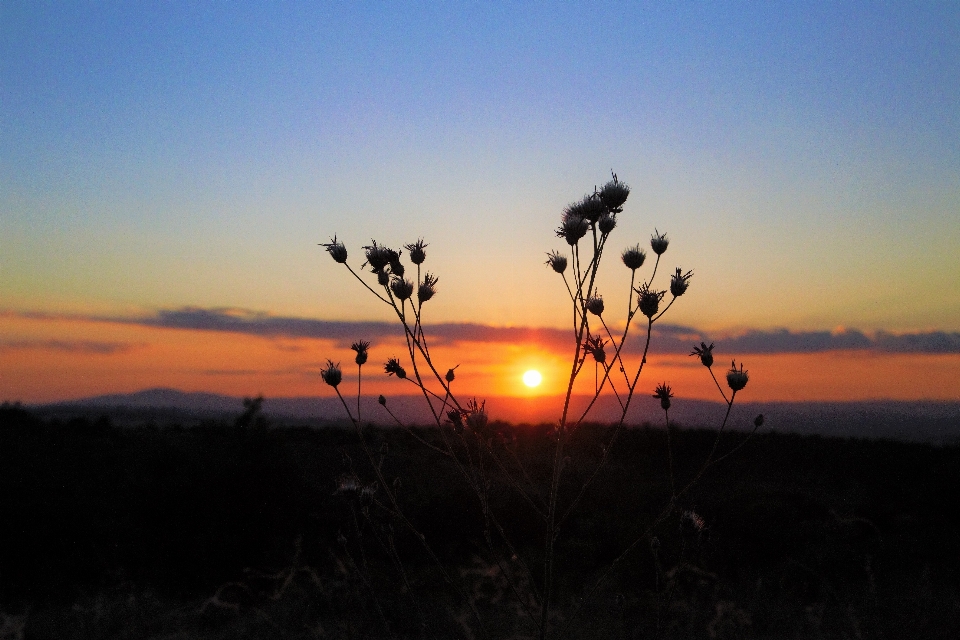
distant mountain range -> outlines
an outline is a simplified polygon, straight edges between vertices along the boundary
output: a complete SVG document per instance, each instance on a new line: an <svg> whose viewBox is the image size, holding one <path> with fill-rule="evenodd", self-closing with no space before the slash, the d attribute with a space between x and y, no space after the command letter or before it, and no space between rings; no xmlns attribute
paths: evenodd
<svg viewBox="0 0 960 640"><path fill-rule="evenodd" d="M756 414L765 414L764 430L844 437L886 438L942 444L960 444L960 402L922 401L871 401L866 402L793 403L783 402L735 404L728 427L737 430L751 429ZM30 407L39 413L52 416L106 414L119 423L141 424L145 422L190 424L203 420L231 420L243 411L242 398L209 393L185 392L168 388L155 388L128 394L105 395ZM346 421L344 407L336 397L282 397L264 399L263 412L276 424L327 424ZM526 398L493 397L487 399L486 408L492 419L516 423L555 422L559 417L560 398L555 397ZM676 398L670 411L671 422L682 427L718 427L726 407L721 403ZM395 416L406 424L430 424L434 421L421 396L393 396L388 399L388 406ZM633 401L628 417L628 424L660 426L664 425L664 416L657 400L643 394ZM619 418L620 409L616 398L604 396L591 409L587 419L594 422L610 422ZM396 423L373 396L360 399L363 420L385 425ZM577 396L572 403L571 414L580 415L589 399ZM355 415L356 398L347 402Z"/></svg>

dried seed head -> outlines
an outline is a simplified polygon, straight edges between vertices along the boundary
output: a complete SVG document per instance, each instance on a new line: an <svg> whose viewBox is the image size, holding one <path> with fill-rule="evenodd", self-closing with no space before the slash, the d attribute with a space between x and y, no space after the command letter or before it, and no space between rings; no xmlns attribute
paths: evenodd
<svg viewBox="0 0 960 640"><path fill-rule="evenodd" d="M413 264L418 265L422 264L425 260L425 253L424 248L429 245L424 243L422 237L414 243L405 245L405 247L408 251L409 258Z"/></svg>
<svg viewBox="0 0 960 640"><path fill-rule="evenodd" d="M379 273L389 262L389 250L385 247L378 245L376 241L372 239L372 245L364 246L366 262L371 268L374 273Z"/></svg>
<svg viewBox="0 0 960 640"><path fill-rule="evenodd" d="M689 281L692 276L692 270L688 272L684 275L679 267L678 267L671 280L670 289L671 294L675 297L683 295L687 290L689 286Z"/></svg>
<svg viewBox="0 0 960 640"><path fill-rule="evenodd" d="M485 411L485 401L477 401L475 398L467 402L467 412L466 419L468 427L477 432L483 431L487 425L489 418Z"/></svg>
<svg viewBox="0 0 960 640"><path fill-rule="evenodd" d="M560 227L556 231L557 236L563 238L571 246L576 245L581 238L586 234L589 228L587 220L583 218L571 217L564 220Z"/></svg>
<svg viewBox="0 0 960 640"><path fill-rule="evenodd" d="M464 427L463 422L463 416L460 411L456 410L451 410L447 412L447 416L448 420L458 434L462 432Z"/></svg>
<svg viewBox="0 0 960 640"><path fill-rule="evenodd" d="M600 231L603 235L608 235L615 228L617 223L615 215L608 214L604 214L599 220L597 224Z"/></svg>
<svg viewBox="0 0 960 640"><path fill-rule="evenodd" d="M656 387L653 397L660 400L661 406L664 411L670 410L671 402L670 400L673 396L671 387L665 382Z"/></svg>
<svg viewBox="0 0 960 640"><path fill-rule="evenodd" d="M385 364L385 372L389 375L396 375L400 379L406 379L406 373L404 369L397 358L390 358Z"/></svg>
<svg viewBox="0 0 960 640"><path fill-rule="evenodd" d="M655 228L655 234L651 236L651 247L655 254L662 255L667 249L670 240L667 238L665 233L661 235Z"/></svg>
<svg viewBox="0 0 960 640"><path fill-rule="evenodd" d="M327 367L321 370L320 375L325 383L335 388L339 385L342 379L342 373L338 363L334 364L331 360L327 360Z"/></svg>
<svg viewBox="0 0 960 640"><path fill-rule="evenodd" d="M586 307L588 311L597 316L601 316L604 310L604 302L602 296L597 295L588 299L586 303Z"/></svg>
<svg viewBox="0 0 960 640"><path fill-rule="evenodd" d="M386 248L385 247L384 252L390 267L391 274L398 277L403 277L405 270L404 266L400 261L400 253L392 249Z"/></svg>
<svg viewBox="0 0 960 640"><path fill-rule="evenodd" d="M383 406L386 406L387 400L385 396L381 394L378 398L378 403Z"/></svg>
<svg viewBox="0 0 960 640"><path fill-rule="evenodd" d="M548 259L546 262L556 273L561 274L566 270L568 262L566 257L555 251L551 251L548 255Z"/></svg>
<svg viewBox="0 0 960 640"><path fill-rule="evenodd" d="M580 219L591 222L595 222L606 212L606 208L600 198L597 194L589 194L580 200L567 206L563 212L563 221L566 222L571 219Z"/></svg>
<svg viewBox="0 0 960 640"><path fill-rule="evenodd" d="M418 296L418 300L421 304L431 299L436 293L436 285L438 281L438 278L429 272L424 275L423 282L419 285L417 294Z"/></svg>
<svg viewBox="0 0 960 640"><path fill-rule="evenodd" d="M616 174L612 172L612 179L605 184L601 189L599 193L599 198L607 209L614 213L618 213L622 210L622 206L626 201L630 192L630 188L626 184L619 181Z"/></svg>
<svg viewBox="0 0 960 640"><path fill-rule="evenodd" d="M602 364L605 362L605 341L598 336L593 337L588 336L584 344L585 353L592 355L595 361Z"/></svg>
<svg viewBox="0 0 960 640"><path fill-rule="evenodd" d="M387 286L390 281L390 274L385 270L380 270L377 274L378 283L382 286Z"/></svg>
<svg viewBox="0 0 960 640"><path fill-rule="evenodd" d="M659 304L666 292L651 290L645 282L641 287L634 289L638 294L638 308L646 317L651 318L656 315L659 309Z"/></svg>
<svg viewBox="0 0 960 640"><path fill-rule="evenodd" d="M390 283L390 288L396 298L402 301L409 299L412 296L414 287L411 281L398 277L394 277Z"/></svg>
<svg viewBox="0 0 960 640"><path fill-rule="evenodd" d="M460 366L458 364L457 366L450 368L447 372L445 376L445 380L449 383L453 382L455 378L455 369Z"/></svg>
<svg viewBox="0 0 960 640"><path fill-rule="evenodd" d="M621 258L626 267L634 271L642 266L646 257L646 253L638 244L633 247L625 249L622 253Z"/></svg>
<svg viewBox="0 0 960 640"><path fill-rule="evenodd" d="M758 414L755 419L754 421L754 425L758 428L764 424L764 418L763 414Z"/></svg>
<svg viewBox="0 0 960 640"><path fill-rule="evenodd" d="M345 263L347 260L347 250L343 243L338 241L335 235L329 243L321 243L320 246L323 246L337 263Z"/></svg>
<svg viewBox="0 0 960 640"><path fill-rule="evenodd" d="M740 391L745 387L749 379L748 372L743 370L742 362L739 371L736 367L735 361L733 361L731 369L727 372L726 377L728 385L733 391Z"/></svg>
<svg viewBox="0 0 960 640"><path fill-rule="evenodd" d="M692 356L697 355L705 367L711 367L714 361L712 351L714 347L714 343L712 343L708 346L703 342L701 342L700 347L694 346L693 351L688 355Z"/></svg>
<svg viewBox="0 0 960 640"><path fill-rule="evenodd" d="M371 343L362 340L352 344L351 349L355 351L357 355L356 356L355 361L357 365L361 365L365 364L368 358L368 349Z"/></svg>

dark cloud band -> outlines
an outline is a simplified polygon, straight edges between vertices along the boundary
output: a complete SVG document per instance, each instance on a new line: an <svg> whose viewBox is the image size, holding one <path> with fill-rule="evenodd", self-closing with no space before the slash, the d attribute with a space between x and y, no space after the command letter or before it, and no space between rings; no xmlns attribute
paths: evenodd
<svg viewBox="0 0 960 640"><path fill-rule="evenodd" d="M780 329L767 331L753 330L738 334L716 337L719 352L742 354L805 353L861 350L881 352L959 354L960 350L960 332L933 331L898 334L880 332L870 335L855 329L838 332L818 331L798 332ZM385 322L328 321L304 318L282 317L240 310L225 309L182 308L177 310L161 310L153 317L135 321L150 326L215 331L225 331L277 337L331 339L346 343L360 339L401 338L403 333L397 324ZM553 347L567 347L570 343L572 331L552 328L501 327L472 323L443 323L426 326L427 337L435 343L479 342L484 343L530 343ZM661 353L689 353L693 345L712 338L694 328L676 325L660 324L653 331L654 348ZM637 331L628 342L628 350L634 352L643 348Z"/></svg>
<svg viewBox="0 0 960 640"><path fill-rule="evenodd" d="M39 350L102 355L110 355L132 351L144 345L116 342L89 341L83 340L6 340L0 341L0 351L25 350Z"/></svg>
<svg viewBox="0 0 960 640"><path fill-rule="evenodd" d="M960 354L960 332L939 331L900 333L879 332L868 334L857 330L827 331L751 330L741 333L711 336L692 327L657 323L653 332L652 348L656 353L689 354L693 346L702 342L717 342L716 354L819 353L833 351L865 351L889 353ZM403 339L403 332L397 323L372 321L336 321L280 316L240 309L186 307L178 309L161 310L150 316L131 318L118 317L58 316L65 319L103 321L152 327L238 333L277 338L306 338L334 340L345 346L357 340ZM534 344L553 349L566 349L571 343L572 331L567 329L520 327L499 327L474 323L441 323L425 326L426 337L434 345L468 342L486 343ZM47 341L44 345L32 344L33 348L40 347L96 353L112 353L130 347L116 343L100 343ZM642 350L646 327L641 325L635 328L625 348L626 352L635 353ZM34 318L53 317L26 311L15 315ZM7 342L0 345L9 348L25 348L25 344Z"/></svg>

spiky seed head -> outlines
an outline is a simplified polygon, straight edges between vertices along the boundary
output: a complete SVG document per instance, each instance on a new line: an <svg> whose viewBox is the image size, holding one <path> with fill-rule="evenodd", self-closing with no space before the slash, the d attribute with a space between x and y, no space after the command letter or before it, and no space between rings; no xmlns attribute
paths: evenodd
<svg viewBox="0 0 960 640"><path fill-rule="evenodd" d="M438 278L429 272L424 275L423 282L419 285L417 294L418 296L418 300L421 304L431 299L436 293L436 285L438 281Z"/></svg>
<svg viewBox="0 0 960 640"><path fill-rule="evenodd" d="M669 244L669 240L665 234L660 234L655 228L655 233L651 237L651 247L655 254L661 255L666 251Z"/></svg>
<svg viewBox="0 0 960 640"><path fill-rule="evenodd" d="M605 341L603 341L598 339L598 343L593 350L592 355L595 361L601 364L601 365L605 363L606 356L605 349Z"/></svg>
<svg viewBox="0 0 960 640"><path fill-rule="evenodd" d="M335 388L339 385L342 380L342 374L339 363L334 363L328 359L327 362L327 366L321 370L320 375L325 383Z"/></svg>
<svg viewBox="0 0 960 640"><path fill-rule="evenodd" d="M455 378L455 370L459 365L449 368L445 376L445 380L449 383L453 382Z"/></svg>
<svg viewBox="0 0 960 640"><path fill-rule="evenodd" d="M477 401L475 398L467 402L467 413L466 417L467 425L476 432L482 432L488 424L489 417L485 411L485 401Z"/></svg>
<svg viewBox="0 0 960 640"><path fill-rule="evenodd" d="M645 251L638 244L633 247L625 249L622 253L621 258L626 267L634 271L642 266L646 257Z"/></svg>
<svg viewBox="0 0 960 640"><path fill-rule="evenodd" d="M391 274L398 277L403 277L405 270L404 266L400 261L400 253L395 250L387 248L384 248L384 253L387 259L389 265Z"/></svg>
<svg viewBox="0 0 960 640"><path fill-rule="evenodd" d="M582 204L583 217L591 222L596 223L607 211L607 209L599 197L596 193L587 196L583 199Z"/></svg>
<svg viewBox="0 0 960 640"><path fill-rule="evenodd" d="M381 394L378 398L378 403L383 406L386 406L387 400L385 396Z"/></svg>
<svg viewBox="0 0 960 640"><path fill-rule="evenodd" d="M587 220L583 218L571 217L562 222L561 226L556 231L557 236L563 238L571 246L576 245L579 241L587 232L589 228Z"/></svg>
<svg viewBox="0 0 960 640"><path fill-rule="evenodd" d="M733 361L731 368L726 375L726 379L729 387L735 392L743 389L746 385L749 379L748 372L743 369L743 365L742 362L738 371L735 361Z"/></svg>
<svg viewBox="0 0 960 640"><path fill-rule="evenodd" d="M388 286L390 282L390 276L389 272L385 270L380 270L382 271L377 272L377 277L378 283L382 286Z"/></svg>
<svg viewBox="0 0 960 640"><path fill-rule="evenodd" d="M599 316L601 316L604 310L604 302L602 296L598 295L588 299L586 305L587 310L593 314Z"/></svg>
<svg viewBox="0 0 960 640"><path fill-rule="evenodd" d="M389 375L396 375L400 379L404 379L407 377L404 369L397 358L390 358L385 364L385 372Z"/></svg>
<svg viewBox="0 0 960 640"><path fill-rule="evenodd" d="M562 216L563 223L571 219L580 219L591 222L595 222L606 212L606 208L599 198L597 194L588 194L578 201L570 204L564 210Z"/></svg>
<svg viewBox="0 0 960 640"><path fill-rule="evenodd" d="M666 292L662 291L651 290L645 282L641 287L635 289L638 295L638 308L646 317L651 318L656 315L659 309L659 304Z"/></svg>
<svg viewBox="0 0 960 640"><path fill-rule="evenodd" d="M603 235L608 235L617 225L616 216L608 213L605 213L599 220L597 224L600 231Z"/></svg>
<svg viewBox="0 0 960 640"><path fill-rule="evenodd" d="M683 295L687 290L689 286L689 280L691 279L693 272L689 271L684 275L678 266L675 273L672 277L670 285L670 291L673 296L676 297Z"/></svg>
<svg viewBox="0 0 960 640"><path fill-rule="evenodd" d="M653 397L660 400L661 406L664 411L670 410L671 402L670 400L673 396L671 387L665 382L656 387Z"/></svg>
<svg viewBox="0 0 960 640"><path fill-rule="evenodd" d="M366 363L368 358L368 350L371 344L367 341L361 340L351 345L351 349L355 351L356 353L355 361L357 365L362 365Z"/></svg>
<svg viewBox="0 0 960 640"><path fill-rule="evenodd" d="M362 247L365 250L366 262L374 273L378 273L382 271L385 266L390 262L387 248L377 244L376 240L372 240L372 245Z"/></svg>
<svg viewBox="0 0 960 640"><path fill-rule="evenodd" d="M418 265L422 264L425 260L425 253L424 248L429 245L424 243L423 239L419 238L415 243L408 244L403 247L407 249L409 258L413 264Z"/></svg>
<svg viewBox="0 0 960 640"><path fill-rule="evenodd" d="M599 193L599 197L603 204L612 212L619 213L627 199L630 193L630 189L628 185L618 180L616 174L612 174L612 179L605 184L601 189Z"/></svg>
<svg viewBox="0 0 960 640"><path fill-rule="evenodd" d="M598 336L588 336L584 344L584 351L592 356L596 362L603 364L605 361L606 356L605 349L605 341Z"/></svg>
<svg viewBox="0 0 960 640"><path fill-rule="evenodd" d="M704 366L710 368L714 362L714 358L712 351L715 345L712 343L708 346L703 342L701 342L699 347L694 346L693 351L688 355L692 356L697 355Z"/></svg>
<svg viewBox="0 0 960 640"><path fill-rule="evenodd" d="M764 418L763 414L758 414L755 419L754 421L754 425L758 428L764 424Z"/></svg>
<svg viewBox="0 0 960 640"><path fill-rule="evenodd" d="M561 274L565 272L568 264L567 258L555 251L551 251L548 255L548 259L546 262L556 273Z"/></svg>
<svg viewBox="0 0 960 640"><path fill-rule="evenodd" d="M413 283L408 280L394 276L390 283L390 288L396 298L402 301L409 299L413 293Z"/></svg>
<svg viewBox="0 0 960 640"><path fill-rule="evenodd" d="M337 240L336 236L334 236L329 243L321 243L320 246L323 246L328 252L335 262L340 263L345 263L347 260L347 250L344 244Z"/></svg>
<svg viewBox="0 0 960 640"><path fill-rule="evenodd" d="M458 434L462 433L464 428L463 421L463 416L459 410L451 410L447 412L447 416L448 420Z"/></svg>

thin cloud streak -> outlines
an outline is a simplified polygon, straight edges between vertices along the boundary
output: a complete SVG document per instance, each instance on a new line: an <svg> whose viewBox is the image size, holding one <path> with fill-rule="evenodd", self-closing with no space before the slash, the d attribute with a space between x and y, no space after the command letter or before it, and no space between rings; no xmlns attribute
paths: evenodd
<svg viewBox="0 0 960 640"><path fill-rule="evenodd" d="M99 355L111 355L130 352L145 345L127 343L78 340L62 340L52 339L50 340L6 340L0 341L0 351L27 350L40 350Z"/></svg>
<svg viewBox="0 0 960 640"><path fill-rule="evenodd" d="M881 353L960 354L960 332L930 331L897 334L881 331L870 334L854 329L831 331L752 330L711 336L693 327L658 323L652 332L655 351L672 354L689 354L694 344L716 342L716 353L736 354L816 353L834 351L864 351ZM160 328L237 333L274 338L301 338L333 340L345 348L357 340L402 339L404 333L396 323L373 321L335 321L296 317L275 316L268 313L232 308L183 307L156 311L155 315L138 317L58 316L27 312L15 312L19 317L97 321ZM500 327L475 323L441 323L424 326L427 337L432 345L451 345L468 342L479 343L535 344L554 349L566 349L570 345L572 332L568 329L521 327ZM0 348L50 348L82 350L92 353L111 353L130 349L134 346L117 343L71 342L54 340L34 343L0 343ZM633 353L641 351L645 322L636 325L623 351Z"/></svg>

